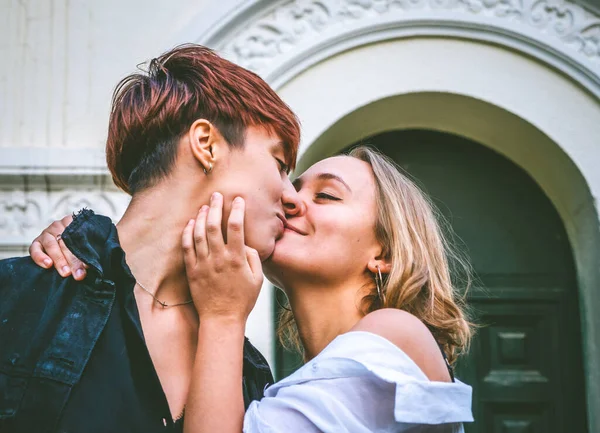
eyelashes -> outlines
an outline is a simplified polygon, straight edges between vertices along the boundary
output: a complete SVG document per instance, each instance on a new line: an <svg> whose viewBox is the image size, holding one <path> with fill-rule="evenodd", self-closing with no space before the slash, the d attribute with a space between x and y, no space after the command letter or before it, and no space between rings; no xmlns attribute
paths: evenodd
<svg viewBox="0 0 600 433"><path fill-rule="evenodd" d="M277 158L276 159L280 167L280 170L283 172L288 173L289 171L289 166L286 164L281 160Z"/></svg>
<svg viewBox="0 0 600 433"><path fill-rule="evenodd" d="M333 196L326 193L317 193L315 196L316 198L330 200L335 201L339 201L342 199Z"/></svg>

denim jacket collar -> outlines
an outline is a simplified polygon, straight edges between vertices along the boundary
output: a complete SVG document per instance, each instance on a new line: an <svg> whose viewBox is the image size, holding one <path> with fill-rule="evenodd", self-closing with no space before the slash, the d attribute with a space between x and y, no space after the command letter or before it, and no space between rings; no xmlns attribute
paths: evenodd
<svg viewBox="0 0 600 433"><path fill-rule="evenodd" d="M125 260L125 253L120 246L117 229L109 217L97 215L90 209L83 208L74 216L74 220L65 230L61 236L69 250L79 259L93 269L101 279L115 272L128 279L135 280Z"/></svg>

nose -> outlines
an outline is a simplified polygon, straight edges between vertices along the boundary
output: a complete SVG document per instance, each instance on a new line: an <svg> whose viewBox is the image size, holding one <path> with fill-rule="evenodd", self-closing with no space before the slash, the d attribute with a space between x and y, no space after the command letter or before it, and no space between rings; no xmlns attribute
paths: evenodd
<svg viewBox="0 0 600 433"><path fill-rule="evenodd" d="M286 179L283 190L282 198L282 202L284 210L286 217L293 217L301 215L304 212L305 206L299 194L294 187L288 177Z"/></svg>

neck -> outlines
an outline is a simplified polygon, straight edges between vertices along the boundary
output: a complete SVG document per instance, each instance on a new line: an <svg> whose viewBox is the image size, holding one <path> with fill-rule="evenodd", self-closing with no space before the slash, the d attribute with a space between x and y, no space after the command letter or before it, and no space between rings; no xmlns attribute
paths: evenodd
<svg viewBox="0 0 600 433"><path fill-rule="evenodd" d="M363 291L359 282L346 282L338 286L326 285L317 286L313 285L300 287L296 286L288 290L290 303L301 340L305 350L305 361L312 359L319 353L336 337L351 330L363 316L359 308Z"/></svg>
<svg viewBox="0 0 600 433"><path fill-rule="evenodd" d="M181 240L183 230L190 219L196 217L200 205L191 207L189 203L199 203L198 198L205 196L197 191L181 192L187 190L182 184L175 191L168 182L163 182L157 186L138 194L133 198L124 215L117 225L120 243L126 254L127 263L136 279L140 283L158 299L170 305L188 301L191 297L185 273ZM147 299L143 304L157 308L162 308L147 292L142 296L140 289L136 288L138 300ZM208 202L208 192L204 201Z"/></svg>

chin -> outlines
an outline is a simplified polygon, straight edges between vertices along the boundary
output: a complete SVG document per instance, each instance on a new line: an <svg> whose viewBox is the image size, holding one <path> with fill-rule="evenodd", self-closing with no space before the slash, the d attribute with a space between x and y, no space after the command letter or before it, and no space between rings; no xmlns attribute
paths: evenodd
<svg viewBox="0 0 600 433"><path fill-rule="evenodd" d="M261 262L268 260L272 255L274 251L275 247L276 239L272 233L267 233L263 230L262 232L258 232L254 231L246 234L245 241L246 246L254 249L258 252Z"/></svg>
<svg viewBox="0 0 600 433"><path fill-rule="evenodd" d="M293 274L297 272L302 272L302 268L307 264L306 258L303 258L298 255L298 251L294 249L289 249L281 245L279 240L275 245L274 251L268 259L263 265L263 267L268 278L270 274L275 278L280 275L287 273Z"/></svg>
<svg viewBox="0 0 600 433"><path fill-rule="evenodd" d="M275 242L274 240L268 245L263 245L259 248L256 248L257 251L259 255L261 262L264 262L271 259L274 253L275 247Z"/></svg>
<svg viewBox="0 0 600 433"><path fill-rule="evenodd" d="M265 267L266 266L271 269L275 269L279 267L278 266L279 259L281 255L280 253L281 249L280 244L281 240L277 241L275 244L272 252L268 259L265 263Z"/></svg>

